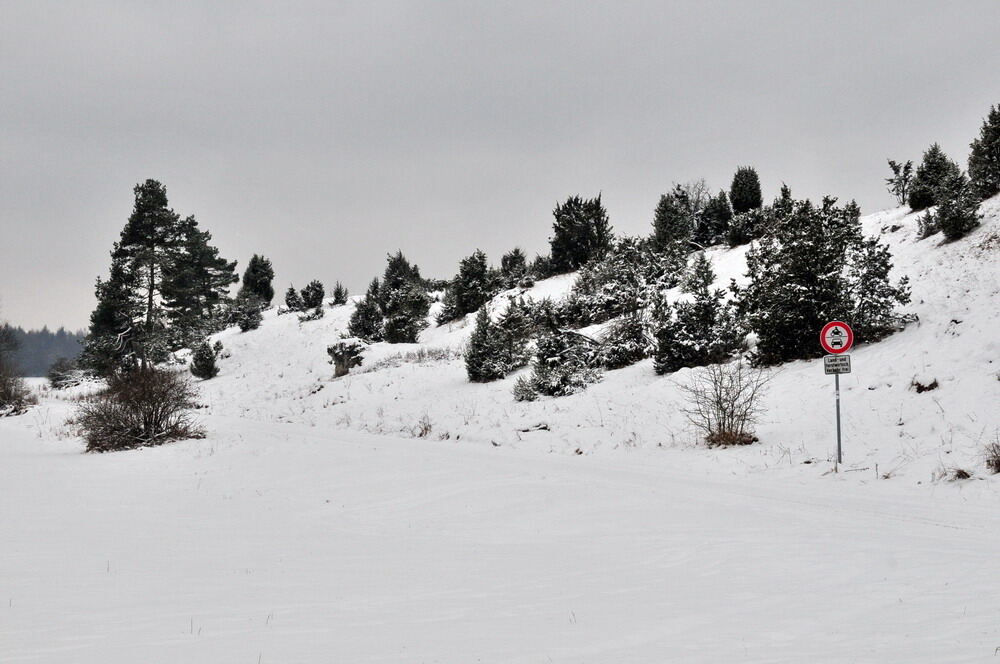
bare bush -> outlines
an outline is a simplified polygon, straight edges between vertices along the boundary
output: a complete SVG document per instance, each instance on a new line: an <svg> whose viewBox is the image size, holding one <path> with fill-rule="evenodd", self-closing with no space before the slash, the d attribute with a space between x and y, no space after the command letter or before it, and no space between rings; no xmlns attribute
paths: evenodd
<svg viewBox="0 0 1000 664"><path fill-rule="evenodd" d="M204 437L204 431L194 423L189 411L197 405L195 401L196 391L189 381L178 372L149 368L116 375L109 378L107 389L79 406L76 419L87 445L87 451L103 452L158 445L174 440Z"/></svg>
<svg viewBox="0 0 1000 664"><path fill-rule="evenodd" d="M363 341L359 339L350 337L341 339L336 343L327 347L327 352L330 356L335 369L334 377L341 377L347 375L351 368L361 366L363 361L363 353L366 347Z"/></svg>
<svg viewBox="0 0 1000 664"><path fill-rule="evenodd" d="M986 465L991 472L995 474L1000 473L1000 441L987 444L985 451L985 461Z"/></svg>
<svg viewBox="0 0 1000 664"><path fill-rule="evenodd" d="M740 360L731 363L711 365L695 370L689 383L678 385L687 398L688 406L682 410L689 422L701 432L709 446L747 445L758 440L753 429L759 415L763 412L761 402L771 375L762 368L754 368Z"/></svg>

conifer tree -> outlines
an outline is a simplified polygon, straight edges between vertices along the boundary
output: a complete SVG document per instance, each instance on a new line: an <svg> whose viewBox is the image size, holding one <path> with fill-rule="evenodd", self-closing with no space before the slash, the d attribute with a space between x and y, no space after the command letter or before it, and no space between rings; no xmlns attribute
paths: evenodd
<svg viewBox="0 0 1000 664"><path fill-rule="evenodd" d="M517 286L527 273L527 265L526 256L520 248L515 248L501 257L501 275L502 287L508 289Z"/></svg>
<svg viewBox="0 0 1000 664"><path fill-rule="evenodd" d="M135 276L127 269L125 259L116 250L112 252L112 261L108 280L97 279L95 289L97 304L90 316L90 326L83 345L80 361L82 367L99 376L106 376L118 370L130 367L137 356L132 351L132 340L136 335L137 321L140 317L141 306L135 285Z"/></svg>
<svg viewBox="0 0 1000 664"><path fill-rule="evenodd" d="M656 308L656 343L654 367L657 373L669 373L684 367L694 367L723 362L730 358L740 345L732 307L724 301L724 290L711 288L716 276L705 254L698 254L682 285L683 291L691 295L690 301L682 301L671 307L663 305Z"/></svg>
<svg viewBox="0 0 1000 664"><path fill-rule="evenodd" d="M383 341L383 318L379 301L381 286L378 278L374 278L362 300L358 301L349 321L348 330L351 336L359 338L369 343Z"/></svg>
<svg viewBox="0 0 1000 664"><path fill-rule="evenodd" d="M924 152L922 162L917 168L910 186L908 202L912 210L917 211L936 205L938 201L938 189L949 177L959 174L960 170L957 164L949 159L936 142Z"/></svg>
<svg viewBox="0 0 1000 664"><path fill-rule="evenodd" d="M979 137L970 144L971 149L968 161L968 174L973 190L981 200L992 197L1000 192L1000 104L991 107L990 111L981 128Z"/></svg>
<svg viewBox="0 0 1000 664"><path fill-rule="evenodd" d="M92 369L103 373L138 363L144 366L164 360L167 354L166 323L162 304L164 277L176 260L181 238L179 216L169 208L165 186L151 179L134 187L135 200L133 210L112 252L111 276L107 282L99 280L97 288L98 304L85 345L85 360Z"/></svg>
<svg viewBox="0 0 1000 664"><path fill-rule="evenodd" d="M232 306L230 315L232 321L239 327L242 332L247 332L253 330L258 329L262 321L262 311L265 305L252 295L243 294L238 295Z"/></svg>
<svg viewBox="0 0 1000 664"><path fill-rule="evenodd" d="M349 294L347 288L345 287L338 281L335 285L332 296L334 305L343 305L347 303Z"/></svg>
<svg viewBox="0 0 1000 664"><path fill-rule="evenodd" d="M862 239L851 251L848 278L852 307L850 319L857 343L871 343L881 340L899 327L904 320L896 311L896 305L906 305L910 300L909 278L904 275L895 286L891 284L889 276L893 266L889 249L875 237Z"/></svg>
<svg viewBox="0 0 1000 664"><path fill-rule="evenodd" d="M274 274L271 261L263 256L254 254L250 260L244 273L240 293L246 296L252 296L265 307L270 305L274 296L273 282Z"/></svg>
<svg viewBox="0 0 1000 664"><path fill-rule="evenodd" d="M607 214L599 195L592 199L583 199L579 196L573 196L567 199L565 203L557 205L554 211L553 235L550 240L551 256L551 269L557 273L570 272L577 269L589 260L603 256L611 247L613 236Z"/></svg>
<svg viewBox="0 0 1000 664"><path fill-rule="evenodd" d="M494 280L491 276L485 253L478 249L471 255L461 260L458 273L452 280L446 292L445 306L439 315L437 321L439 325L452 321L478 310L493 294L493 288Z"/></svg>
<svg viewBox="0 0 1000 664"><path fill-rule="evenodd" d="M180 222L178 254L164 272L162 292L171 329L172 349L190 346L195 340L221 328L220 314L226 301L229 287L238 280L235 274L236 263L227 261L219 256L218 249L210 244L211 232L200 230L193 215Z"/></svg>
<svg viewBox="0 0 1000 664"><path fill-rule="evenodd" d="M304 310L313 309L321 309L324 301L325 291L322 283L317 280L313 280L301 291L300 295Z"/></svg>
<svg viewBox="0 0 1000 664"><path fill-rule="evenodd" d="M418 267L410 264L400 251L395 255L388 256L387 264L379 292L379 303L384 321L382 325L384 340L390 343L416 343L419 332L427 326L427 317L430 307L430 299L427 295Z"/></svg>
<svg viewBox="0 0 1000 664"><path fill-rule="evenodd" d="M465 364L469 382L488 382L503 378L507 372L503 362L503 354L501 334L499 328L493 323L486 307L482 307L477 314L475 326L465 351Z"/></svg>
<svg viewBox="0 0 1000 664"><path fill-rule="evenodd" d="M218 375L219 369L216 364L216 353L206 340L197 346L193 354L190 368L190 372L196 377L205 380L211 379Z"/></svg>
<svg viewBox="0 0 1000 664"><path fill-rule="evenodd" d="M795 201L787 215L777 218L773 228L747 253L747 276L751 282L745 287L733 286L739 316L757 336L755 363L766 365L821 356L822 351L815 339L823 324L831 320L850 320L854 313L860 313L862 328L868 333L878 330L880 323L893 315L892 306L906 302L905 287L888 288L888 269L883 265L862 265L867 258L881 260L879 247L867 248L861 239L858 207L853 202L838 208L833 198L825 198L820 208L807 201ZM871 299L857 301L862 290L872 294Z"/></svg>
<svg viewBox="0 0 1000 664"><path fill-rule="evenodd" d="M700 217L700 222L695 230L693 238L695 242L704 247L710 246L718 243L726 238L733 215L726 193L721 190L716 196L708 200Z"/></svg>
<svg viewBox="0 0 1000 664"><path fill-rule="evenodd" d="M694 221L691 217L686 194L679 185L670 194L662 195L654 213L652 242L654 246L659 250L663 251L673 247L684 246L691 237Z"/></svg>
<svg viewBox="0 0 1000 664"><path fill-rule="evenodd" d="M763 203L760 181L756 170L751 167L739 167L734 175L729 194L729 198L734 215L738 215L761 207Z"/></svg>
<svg viewBox="0 0 1000 664"><path fill-rule="evenodd" d="M947 240L952 241L959 239L975 228L980 224L981 217L978 213L978 199L965 175L959 172L948 175L938 187L936 193L938 207L933 216L933 226L941 230Z"/></svg>
<svg viewBox="0 0 1000 664"><path fill-rule="evenodd" d="M300 295L293 285L290 285L285 294L284 302L289 311L294 312L304 311L306 308Z"/></svg>

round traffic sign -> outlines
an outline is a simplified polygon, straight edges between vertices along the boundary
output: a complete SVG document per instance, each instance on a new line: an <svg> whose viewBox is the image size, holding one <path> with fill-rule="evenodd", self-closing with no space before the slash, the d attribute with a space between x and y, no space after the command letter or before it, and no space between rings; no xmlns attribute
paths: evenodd
<svg viewBox="0 0 1000 664"><path fill-rule="evenodd" d="M850 326L840 321L833 321L825 324L820 333L820 343L824 350L832 354L839 354L847 352L853 346L854 340L854 333Z"/></svg>

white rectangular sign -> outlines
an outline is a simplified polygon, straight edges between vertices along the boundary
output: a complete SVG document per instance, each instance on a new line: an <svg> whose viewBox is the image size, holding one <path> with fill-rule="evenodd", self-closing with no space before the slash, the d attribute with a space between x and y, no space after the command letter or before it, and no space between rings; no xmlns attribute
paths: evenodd
<svg viewBox="0 0 1000 664"><path fill-rule="evenodd" d="M824 368L826 374L846 374L851 373L851 368L850 355L828 355L824 357Z"/></svg>

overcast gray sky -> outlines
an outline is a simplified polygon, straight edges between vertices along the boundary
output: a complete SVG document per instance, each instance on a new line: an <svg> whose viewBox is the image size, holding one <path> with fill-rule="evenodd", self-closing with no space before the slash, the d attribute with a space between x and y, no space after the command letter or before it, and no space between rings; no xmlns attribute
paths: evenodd
<svg viewBox="0 0 1000 664"><path fill-rule="evenodd" d="M883 186L887 157L916 160L934 140L964 166L969 146L991 104L1000 102L1000 2L461 2L0 2L0 315L16 325L83 327L93 306L93 281L108 268L108 254L131 210L133 184L152 177L165 183L174 210L195 215L241 272L254 251L272 258L279 294L292 282L343 280L355 293L383 268L385 253L401 248L427 275L449 277L460 258L479 246L493 259L517 244L532 254L545 250L555 203L570 194L602 195L617 232L647 234L655 204L672 182L704 177L713 188L727 187L737 165L753 164L770 199L784 180L798 196L856 198L866 212L891 205Z"/></svg>

